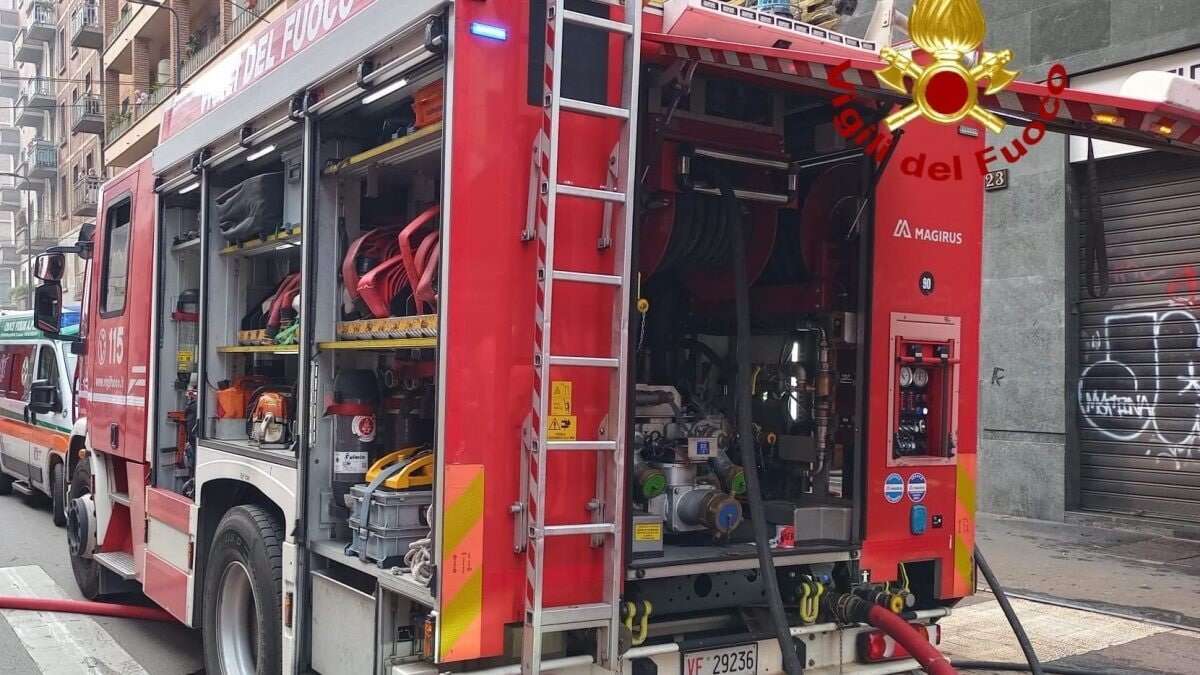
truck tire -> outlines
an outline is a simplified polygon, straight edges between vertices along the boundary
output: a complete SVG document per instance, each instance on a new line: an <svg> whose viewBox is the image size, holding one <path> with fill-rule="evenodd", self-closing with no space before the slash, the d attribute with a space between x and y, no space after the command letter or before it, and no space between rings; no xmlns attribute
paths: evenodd
<svg viewBox="0 0 1200 675"><path fill-rule="evenodd" d="M99 563L94 559L81 557L69 543L69 554L73 573L78 587L82 595L89 600L96 600L100 594L100 584L101 568ZM91 470L89 461L80 461L77 465L71 480L67 497L67 502L91 493ZM77 527L68 524L68 542Z"/></svg>
<svg viewBox="0 0 1200 675"><path fill-rule="evenodd" d="M215 675L278 675L282 668L281 606L283 533L281 523L265 509L256 505L242 505L230 509L218 524L206 565L204 588L203 620L204 650L206 672Z"/></svg>
<svg viewBox="0 0 1200 675"><path fill-rule="evenodd" d="M66 514L65 510L66 498L64 480L64 464L61 462L54 462L51 467L51 478L50 482L51 496L52 520L54 524L59 527L64 527L66 523Z"/></svg>

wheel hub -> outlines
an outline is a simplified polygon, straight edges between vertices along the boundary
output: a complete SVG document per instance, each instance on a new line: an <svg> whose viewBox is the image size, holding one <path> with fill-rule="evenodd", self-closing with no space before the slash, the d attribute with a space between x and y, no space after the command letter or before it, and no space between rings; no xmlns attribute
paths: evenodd
<svg viewBox="0 0 1200 675"><path fill-rule="evenodd" d="M68 539L71 555L82 558L91 558L96 546L95 515L94 502L90 494L86 494L71 500L66 510Z"/></svg>
<svg viewBox="0 0 1200 675"><path fill-rule="evenodd" d="M257 671L257 624L256 603L248 571L241 562L230 562L222 573L216 607L217 638L223 672L233 675L251 675Z"/></svg>

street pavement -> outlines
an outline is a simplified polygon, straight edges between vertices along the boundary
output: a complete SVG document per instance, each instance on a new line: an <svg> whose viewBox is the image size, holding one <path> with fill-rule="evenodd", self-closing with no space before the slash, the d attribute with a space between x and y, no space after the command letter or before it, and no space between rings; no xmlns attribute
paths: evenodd
<svg viewBox="0 0 1200 675"><path fill-rule="evenodd" d="M1043 661L1097 670L1194 675L1200 670L1200 541L1178 539L1149 532L984 516L979 519L979 543L1003 585L1015 596L1013 604ZM200 633L173 624L49 613L0 610L0 675L191 675L203 669ZM64 530L54 527L45 506L31 507L15 497L0 497L0 594L78 598L67 554ZM1023 656L993 596L981 585L979 593L959 604L943 624L943 650L954 660L1023 661Z"/></svg>
<svg viewBox="0 0 1200 675"><path fill-rule="evenodd" d="M179 625L103 617L84 617L43 612L0 611L0 675L141 675L186 675L203 669L200 633ZM65 530L54 526L47 506L29 507L19 495L0 497L0 595L25 594L82 599L76 587L68 556Z"/></svg>

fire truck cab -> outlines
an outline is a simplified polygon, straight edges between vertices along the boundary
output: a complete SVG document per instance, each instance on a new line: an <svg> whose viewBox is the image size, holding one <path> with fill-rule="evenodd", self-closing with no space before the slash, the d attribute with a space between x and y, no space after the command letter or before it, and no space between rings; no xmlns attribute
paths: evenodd
<svg viewBox="0 0 1200 675"><path fill-rule="evenodd" d="M981 124L912 120L893 136L880 121L907 98L881 83L881 42L837 33L826 16L815 22L715 0L648 2L301 0L176 95L152 156L105 182L95 236L78 247L91 261L78 348L80 418L68 452L67 518L71 560L82 593L91 598L138 589L185 624L202 630L208 673L387 673L483 672L780 673L791 659L810 672L903 672L919 665L866 617L881 607L937 644L940 618L974 590L974 505L984 180L977 159L990 145ZM1200 113L1178 103L1177 82L1155 81L1142 101L1015 81L1001 94L979 94L979 104L1010 124L1194 150ZM38 263L37 327L58 330L60 262L53 253ZM1042 119L1037 111L1056 96L1064 104Z"/></svg>

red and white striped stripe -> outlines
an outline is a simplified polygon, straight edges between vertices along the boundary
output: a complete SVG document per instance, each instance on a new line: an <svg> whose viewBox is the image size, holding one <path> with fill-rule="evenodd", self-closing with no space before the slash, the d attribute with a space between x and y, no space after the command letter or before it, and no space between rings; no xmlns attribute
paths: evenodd
<svg viewBox="0 0 1200 675"><path fill-rule="evenodd" d="M837 91L829 81L831 69L850 63L841 75L846 82L855 86L860 97L869 99L902 100L906 97L883 87L875 73L884 67L883 61L868 57L848 58L840 54L784 50L659 34L646 34L646 41L660 44L666 55L676 58L692 60L718 67L736 69L775 78L782 78L803 86L828 91ZM1078 131L1079 135L1103 137L1106 127L1126 131L1127 140L1137 141L1128 134L1142 135L1147 142L1160 143L1166 141L1200 150L1200 114L1167 105L1126 97L1075 90L1068 88L1055 96L1061 103L1055 119L1059 126ZM994 112L1029 119L1039 115L1045 100L1052 95L1046 85L1018 81L995 95L980 94L980 104Z"/></svg>

